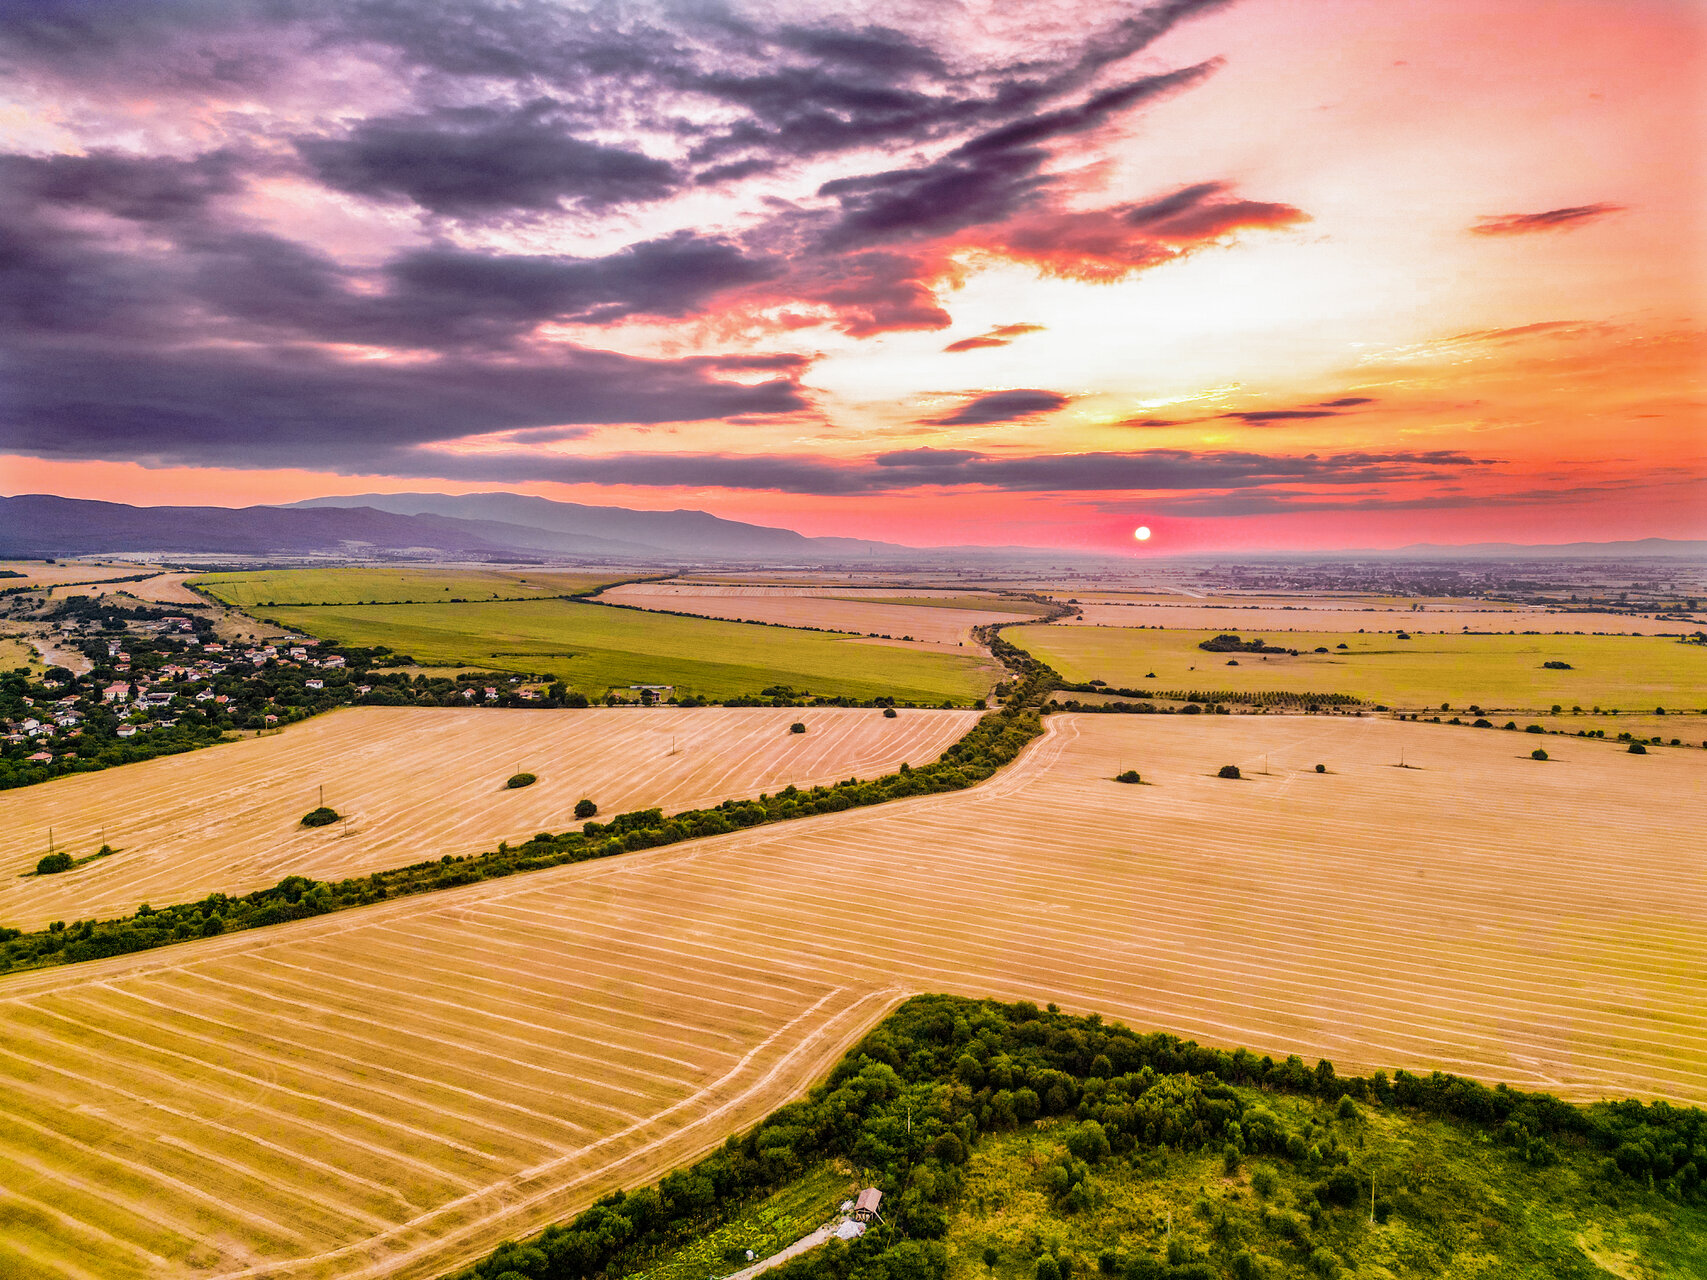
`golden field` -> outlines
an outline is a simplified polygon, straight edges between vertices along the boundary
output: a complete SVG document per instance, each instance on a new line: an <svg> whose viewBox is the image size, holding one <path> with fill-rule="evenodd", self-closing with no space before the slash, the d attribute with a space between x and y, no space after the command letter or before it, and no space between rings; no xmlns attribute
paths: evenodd
<svg viewBox="0 0 1707 1280"><path fill-rule="evenodd" d="M1530 737L1360 718L1059 716L1012 767L983 786L560 868L108 961L0 979L0 1180L9 1196L0 1272L49 1276L430 1277L585 1205L612 1186L644 1183L753 1122L802 1088L904 993L933 990L1047 1001L1231 1047L1332 1058L1343 1070L1440 1068L1576 1097L1632 1094L1707 1102L1707 874L1686 839L1707 820L1707 776L1696 753L1623 754L1610 744L1545 740L1555 759L1529 760ZM1111 782L1121 768L1140 769L1147 786ZM1228 762L1245 770L1239 782L1212 776Z"/></svg>
<svg viewBox="0 0 1707 1280"><path fill-rule="evenodd" d="M157 905L272 886L289 874L333 880L444 856L475 853L540 832L572 829L575 802L591 797L605 816L654 805L677 811L768 791L890 772L902 762L927 764L977 720L971 711L904 710L892 721L875 708L756 708L531 710L363 707L340 710L265 736L0 793L0 925L34 929L56 920L128 915L143 901ZM82 859L108 843L119 852L53 876L26 876L46 849L50 827L56 846ZM326 802L346 817L328 828L304 829L298 820L318 803L322 786ZM518 771L535 773L536 784L511 791L503 784ZM804 736L788 732L795 720L808 724Z"/></svg>

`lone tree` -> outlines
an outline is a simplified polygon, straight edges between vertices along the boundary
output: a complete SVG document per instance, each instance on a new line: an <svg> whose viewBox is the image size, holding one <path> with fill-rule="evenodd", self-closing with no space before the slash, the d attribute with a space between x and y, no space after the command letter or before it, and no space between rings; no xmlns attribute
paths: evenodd
<svg viewBox="0 0 1707 1280"><path fill-rule="evenodd" d="M531 785L537 781L536 775L528 772L521 772L511 776L505 784L508 789L517 789Z"/></svg>
<svg viewBox="0 0 1707 1280"><path fill-rule="evenodd" d="M1326 773L1326 769L1325 764L1319 763L1315 766L1315 772L1322 774Z"/></svg>
<svg viewBox="0 0 1707 1280"><path fill-rule="evenodd" d="M1647 755L1647 750L1646 746L1639 742L1632 742L1628 749L1628 754Z"/></svg>
<svg viewBox="0 0 1707 1280"><path fill-rule="evenodd" d="M593 818L598 812L596 804L589 798L582 798L576 805L574 809L575 818L583 820Z"/></svg>
<svg viewBox="0 0 1707 1280"><path fill-rule="evenodd" d="M800 722L794 722L790 727L790 732L794 734L803 734L807 731L804 723Z"/></svg>
<svg viewBox="0 0 1707 1280"><path fill-rule="evenodd" d="M329 825L340 820L342 816L333 809L323 805L311 811L300 820L302 826L313 828Z"/></svg>
<svg viewBox="0 0 1707 1280"><path fill-rule="evenodd" d="M75 864L70 855L63 852L54 852L44 856L37 862L36 871L38 875L55 874L71 870Z"/></svg>
<svg viewBox="0 0 1707 1280"><path fill-rule="evenodd" d="M1532 759L1540 761L1546 761L1549 757L1548 752L1544 749L1536 748L1531 754Z"/></svg>
<svg viewBox="0 0 1707 1280"><path fill-rule="evenodd" d="M893 707L886 707L883 712L884 718L897 718L897 710Z"/></svg>
<svg viewBox="0 0 1707 1280"><path fill-rule="evenodd" d="M1141 782L1141 777L1138 771L1129 769L1117 775L1115 779L1118 782L1132 784L1136 784Z"/></svg>
<svg viewBox="0 0 1707 1280"><path fill-rule="evenodd" d="M1239 767L1236 765L1229 764L1221 767L1218 772L1217 777L1224 779L1240 779L1242 776Z"/></svg>

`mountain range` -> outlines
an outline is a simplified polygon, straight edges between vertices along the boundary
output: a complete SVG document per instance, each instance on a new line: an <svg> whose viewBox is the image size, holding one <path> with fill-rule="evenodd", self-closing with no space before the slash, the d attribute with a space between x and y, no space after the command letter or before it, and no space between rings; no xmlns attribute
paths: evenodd
<svg viewBox="0 0 1707 1280"><path fill-rule="evenodd" d="M27 558L111 554L214 556L318 555L352 559L406 557L492 560L585 559L665 563L757 562L788 565L881 564L1047 563L1119 561L1113 554L1023 547L918 547L852 538L809 537L796 531L730 520L695 510L653 511L576 504L505 492L458 495L419 493L329 496L276 506L138 506L37 494L0 497L0 558ZM1456 546L1421 544L1386 550L1201 554L1191 559L1486 559L1707 558L1707 541L1649 538L1641 540L1540 545L1485 543Z"/></svg>
<svg viewBox="0 0 1707 1280"><path fill-rule="evenodd" d="M919 548L861 539L806 536L794 531L734 521L691 510L656 512L565 503L510 493L451 495L425 493L325 497L279 506L222 507L138 506L36 494L0 498L0 557L31 558L101 554L384 557L455 558L498 560L553 558L679 562L743 561L808 565L1059 558L1062 552L1020 547Z"/></svg>

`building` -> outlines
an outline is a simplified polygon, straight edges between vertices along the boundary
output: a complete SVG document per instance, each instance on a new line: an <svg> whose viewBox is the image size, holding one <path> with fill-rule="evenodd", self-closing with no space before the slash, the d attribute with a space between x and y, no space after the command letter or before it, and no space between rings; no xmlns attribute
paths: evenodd
<svg viewBox="0 0 1707 1280"><path fill-rule="evenodd" d="M881 1218L879 1207L883 1193L875 1188L866 1188L860 1192L856 1200L853 1215L856 1220L867 1223Z"/></svg>

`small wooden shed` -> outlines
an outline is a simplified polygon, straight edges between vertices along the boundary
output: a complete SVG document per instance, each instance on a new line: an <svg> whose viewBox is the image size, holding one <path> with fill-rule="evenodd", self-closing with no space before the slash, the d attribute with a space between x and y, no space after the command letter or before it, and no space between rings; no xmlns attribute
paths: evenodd
<svg viewBox="0 0 1707 1280"><path fill-rule="evenodd" d="M859 1193L854 1210L854 1218L865 1223L880 1218L879 1206L882 1198L882 1192L875 1188L866 1188Z"/></svg>

